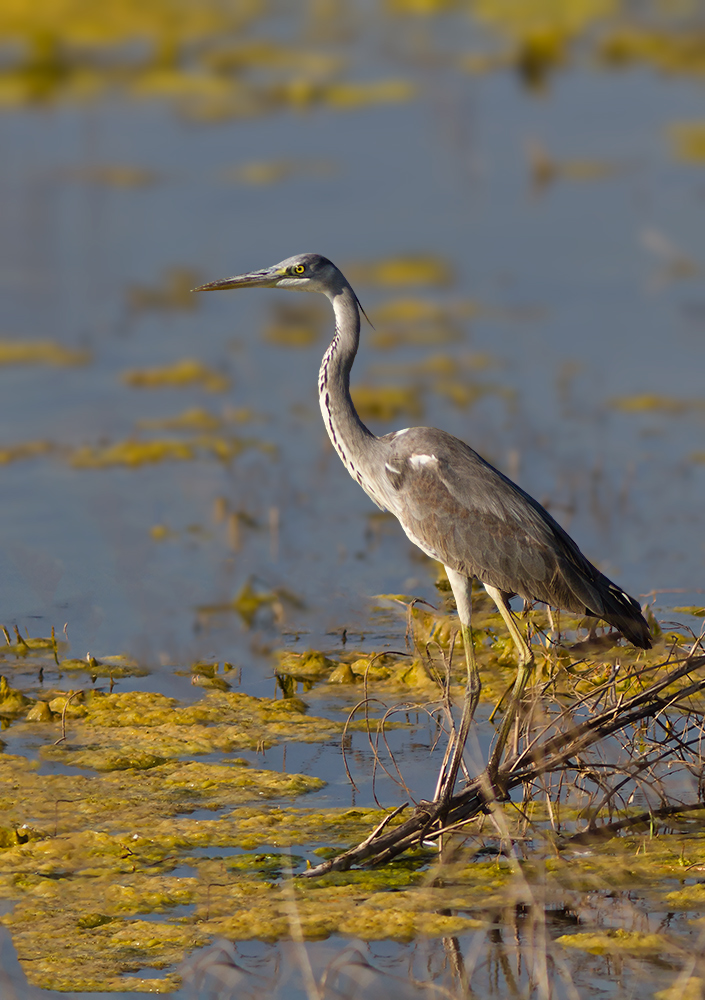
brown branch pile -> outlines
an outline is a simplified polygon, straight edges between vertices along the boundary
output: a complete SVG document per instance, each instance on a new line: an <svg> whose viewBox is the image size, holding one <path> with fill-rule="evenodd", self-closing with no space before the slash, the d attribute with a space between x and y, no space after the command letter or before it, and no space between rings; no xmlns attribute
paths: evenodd
<svg viewBox="0 0 705 1000"><path fill-rule="evenodd" d="M649 723L657 729L649 742L649 753L630 754L629 767L620 769L621 782L638 782L639 774L647 770L654 773L659 761L675 756L688 767L687 754L693 759L690 768L697 771L703 733L700 725L677 729L668 713L694 713L691 699L705 691L705 655L692 656L661 666L666 672L629 699L617 698L610 707L588 716L588 710L600 705L611 685L607 685L550 718L544 726L526 738L523 749L507 753L491 783L486 770L453 795L420 802L409 817L399 825L390 826L390 821L407 807L402 806L390 813L364 841L341 854L304 872L302 877L317 877L335 871L344 871L358 865L379 865L390 861L404 851L428 839L435 839L491 808L498 801L505 800L512 789L530 784L545 775L570 770L579 776L584 771L605 790L599 803L601 808L618 794L619 785L608 787L594 776L594 768L585 762L584 754L618 733ZM662 810L677 811L678 807L667 804L662 797Z"/></svg>

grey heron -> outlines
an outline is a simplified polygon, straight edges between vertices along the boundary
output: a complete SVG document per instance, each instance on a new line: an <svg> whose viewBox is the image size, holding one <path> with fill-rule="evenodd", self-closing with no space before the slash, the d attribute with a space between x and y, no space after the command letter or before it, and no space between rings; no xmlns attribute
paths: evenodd
<svg viewBox="0 0 705 1000"><path fill-rule="evenodd" d="M263 287L323 293L331 303L335 318L335 335L321 362L318 387L321 411L328 435L349 473L378 506L395 514L408 538L426 554L444 565L457 607L466 655L469 689L476 704L480 689L470 632L472 580L477 577L495 603L517 648L519 665L511 704L521 697L534 657L512 614L508 600L514 596L605 621L638 648L651 648L651 632L638 603L591 564L568 534L539 503L459 439L441 430L427 427L408 428L377 437L361 421L350 395L350 373L358 349L362 308L349 282L333 263L319 254L308 253L291 257L274 266L202 285L194 291ZM507 735L508 710L493 758L495 762Z"/></svg>

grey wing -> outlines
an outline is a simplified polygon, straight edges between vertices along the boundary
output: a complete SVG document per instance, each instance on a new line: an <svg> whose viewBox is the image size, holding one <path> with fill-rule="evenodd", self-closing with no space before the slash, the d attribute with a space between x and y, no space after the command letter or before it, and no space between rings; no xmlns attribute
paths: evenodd
<svg viewBox="0 0 705 1000"><path fill-rule="evenodd" d="M406 533L423 551L455 570L510 594L517 594L529 600L537 600L578 613L589 611L602 616L600 575L565 532L538 503L458 439L431 428L415 428L400 435L389 435L384 468L390 489L387 493L387 504L400 521Z"/></svg>

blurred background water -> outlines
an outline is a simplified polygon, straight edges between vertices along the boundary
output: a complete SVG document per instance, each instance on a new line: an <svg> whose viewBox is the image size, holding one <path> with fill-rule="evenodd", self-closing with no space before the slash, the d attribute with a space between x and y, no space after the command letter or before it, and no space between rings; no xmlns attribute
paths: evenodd
<svg viewBox="0 0 705 1000"><path fill-rule="evenodd" d="M1 176L3 340L30 346L46 340L76 354L55 365L9 356L0 369L2 420L2 618L36 634L66 624L74 655L128 652L157 667L200 657L228 658L259 677L258 652L277 638L263 612L248 631L236 612L199 616L198 607L228 604L246 583L267 592L281 587L301 601L284 606L284 625L315 645L332 629L366 632L369 596L400 591L434 600L433 575L396 526L384 522L349 481L328 445L317 411L314 378L332 324L324 303L296 299L300 317L278 292L191 297L191 286L313 249L332 258L351 278L377 329L365 332L353 382L406 390L372 425L379 432L421 421L460 435L545 503L600 566L641 598L656 591L656 611L697 603L703 557L703 367L705 304L700 290L705 190L697 147L702 81L685 65L665 74L642 40L662 30L664 48L700 22L697 7L677 20L657 5L570 4L553 16L539 4L341 4L112 5L101 14L75 3L37 20L20 6L5 22ZM194 430L138 430L139 421L171 421L196 407L209 413L223 434L262 444L224 461L196 444L194 460L76 468L77 451L126 441L194 437ZM225 375L221 383L143 389L124 382L125 372L174 365L188 357Z"/></svg>
<svg viewBox="0 0 705 1000"><path fill-rule="evenodd" d="M436 602L435 569L352 482L328 444L316 401L316 373L333 325L327 302L275 292L191 296L192 286L313 250L331 258L350 278L371 320L352 376L363 414L376 433L422 422L456 433L543 502L601 568L665 619L703 602L705 428L705 226L705 124L702 83L705 66L705 9L697 3L406 0L200 3L56 0L37 6L15 0L0 13L0 277L4 306L0 332L1 622L34 636L65 629L74 656L128 653L153 672L128 684L189 697L189 679L173 673L197 660L227 660L240 669L244 691L271 695L273 649L339 646L343 632L360 647L403 643L404 617L376 611L376 594L405 593Z"/></svg>

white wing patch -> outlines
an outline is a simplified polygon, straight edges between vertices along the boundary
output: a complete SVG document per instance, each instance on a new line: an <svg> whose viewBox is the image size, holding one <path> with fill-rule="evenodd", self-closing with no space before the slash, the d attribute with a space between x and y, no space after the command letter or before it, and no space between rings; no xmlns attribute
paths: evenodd
<svg viewBox="0 0 705 1000"><path fill-rule="evenodd" d="M398 430L394 434L394 438L395 440L401 436L407 433L410 429L411 428L406 428Z"/></svg>
<svg viewBox="0 0 705 1000"><path fill-rule="evenodd" d="M438 460L435 455L417 454L412 454L408 460L410 465L415 468L419 468L436 464L437 466Z"/></svg>

